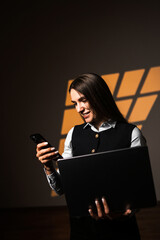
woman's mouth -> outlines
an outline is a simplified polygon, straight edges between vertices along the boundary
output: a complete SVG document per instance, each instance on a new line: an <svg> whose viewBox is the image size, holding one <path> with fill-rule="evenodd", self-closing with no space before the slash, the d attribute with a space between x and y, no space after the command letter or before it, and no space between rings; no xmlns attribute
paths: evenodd
<svg viewBox="0 0 160 240"><path fill-rule="evenodd" d="M83 118L88 118L90 111L88 111L88 112L81 114Z"/></svg>

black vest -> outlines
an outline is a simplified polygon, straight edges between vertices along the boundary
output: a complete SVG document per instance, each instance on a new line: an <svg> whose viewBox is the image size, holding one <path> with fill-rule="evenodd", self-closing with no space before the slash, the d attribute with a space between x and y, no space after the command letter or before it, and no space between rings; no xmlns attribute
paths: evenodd
<svg viewBox="0 0 160 240"><path fill-rule="evenodd" d="M105 151L117 149L130 147L131 143L131 139L132 131L135 126L131 124L125 123L121 123L117 122L115 128L111 128L105 131L99 132L99 133L92 131L89 125L84 128L85 124L75 126L72 137L73 156L83 155L85 154ZM116 240L120 239L127 240L140 240L139 230L137 225L135 216L130 217L126 217L126 220L121 221L116 219L112 220L105 219L97 221L90 217L83 217L75 218L71 217L70 219L71 229L70 240L105 240L109 239Z"/></svg>
<svg viewBox="0 0 160 240"><path fill-rule="evenodd" d="M89 125L84 128L85 124L75 126L72 137L72 141L73 155L74 156L82 155L90 153L100 152L130 147L131 143L131 137L132 131L134 128L136 126L128 123L123 123L117 122L116 126L104 131L98 133L91 130L91 128Z"/></svg>

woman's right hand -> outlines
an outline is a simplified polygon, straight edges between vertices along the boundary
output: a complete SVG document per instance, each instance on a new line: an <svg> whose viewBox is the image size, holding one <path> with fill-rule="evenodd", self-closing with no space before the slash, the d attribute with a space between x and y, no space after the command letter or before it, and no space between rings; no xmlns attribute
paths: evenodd
<svg viewBox="0 0 160 240"><path fill-rule="evenodd" d="M36 156L38 159L43 165L45 169L47 174L51 174L54 170L54 169L53 165L52 160L57 160L59 156L59 154L54 147L47 147L48 143L49 142L43 142L38 144L37 145L36 152L37 152Z"/></svg>
<svg viewBox="0 0 160 240"><path fill-rule="evenodd" d="M96 199L95 201L96 209L98 211L94 212L93 211L93 210L91 206L89 206L89 213L91 217L97 220L102 219L103 219L107 218L111 220L124 217L131 216L132 212L131 210L127 208L125 212L124 213L118 212L110 212L106 199L103 196L101 200ZM103 204L103 208L102 206Z"/></svg>

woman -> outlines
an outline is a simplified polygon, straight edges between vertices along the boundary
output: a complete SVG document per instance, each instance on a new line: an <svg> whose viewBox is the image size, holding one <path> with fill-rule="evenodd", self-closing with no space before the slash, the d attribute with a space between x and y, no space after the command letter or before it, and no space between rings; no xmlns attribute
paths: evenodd
<svg viewBox="0 0 160 240"><path fill-rule="evenodd" d="M84 120L84 124L73 127L68 134L65 143L63 158L86 154L130 147L141 146L145 145L145 140L140 130L135 126L127 122L118 109L107 85L103 79L96 74L90 73L88 74L83 74L75 79L71 84L69 90L72 101L77 111ZM90 217L83 217L71 218L71 239L77 240L92 239L114 239L139 240L140 237L134 213L130 209L126 209L125 213L121 215L110 213L107 203L107 199L103 199L99 200L95 199L95 203L97 210L95 213L90 206L89 211ZM44 166L48 181L52 189L54 189L59 195L63 194L60 174L53 168L52 160L58 158L58 151L55 151L55 148L49 148L43 149L43 147L49 143L42 143L37 145L37 156Z"/></svg>

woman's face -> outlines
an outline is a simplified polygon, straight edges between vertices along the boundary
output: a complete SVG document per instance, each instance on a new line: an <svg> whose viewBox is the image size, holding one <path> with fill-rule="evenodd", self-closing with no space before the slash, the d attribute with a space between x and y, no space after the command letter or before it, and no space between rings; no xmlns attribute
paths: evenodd
<svg viewBox="0 0 160 240"><path fill-rule="evenodd" d="M89 123L96 122L96 115L90 105L90 104L86 98L83 94L79 92L74 89L71 89L70 93L71 97L71 101L72 101L77 111L82 117L86 123Z"/></svg>

